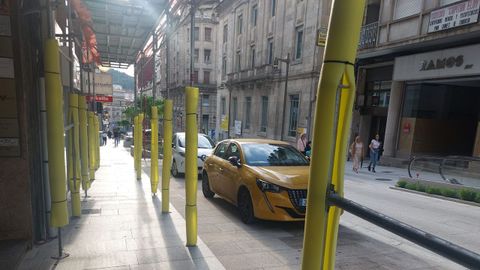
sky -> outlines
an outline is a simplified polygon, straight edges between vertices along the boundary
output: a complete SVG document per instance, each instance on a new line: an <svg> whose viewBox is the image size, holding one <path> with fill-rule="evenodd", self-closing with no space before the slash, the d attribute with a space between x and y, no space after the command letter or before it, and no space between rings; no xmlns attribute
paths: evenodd
<svg viewBox="0 0 480 270"><path fill-rule="evenodd" d="M121 72L128 74L128 75L133 77L134 75L134 67L135 66L131 65L126 69L114 68L113 69L118 71Z"/></svg>

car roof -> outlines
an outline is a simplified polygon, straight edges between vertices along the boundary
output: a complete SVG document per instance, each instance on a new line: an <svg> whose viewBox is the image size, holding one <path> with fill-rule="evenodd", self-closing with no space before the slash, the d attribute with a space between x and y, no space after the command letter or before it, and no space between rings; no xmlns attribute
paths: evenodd
<svg viewBox="0 0 480 270"><path fill-rule="evenodd" d="M259 143L262 144L279 144L288 145L288 143L283 141L274 140L266 139L259 139L251 138L247 139L228 139L224 141L232 141L241 144Z"/></svg>
<svg viewBox="0 0 480 270"><path fill-rule="evenodd" d="M183 132L177 132L173 134L177 135L184 135L187 133ZM198 133L198 135L209 136L207 135L202 133Z"/></svg>

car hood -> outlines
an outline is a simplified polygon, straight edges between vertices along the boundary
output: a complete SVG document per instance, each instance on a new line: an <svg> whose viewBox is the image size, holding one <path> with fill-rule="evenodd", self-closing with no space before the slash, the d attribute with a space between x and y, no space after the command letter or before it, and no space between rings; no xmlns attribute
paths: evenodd
<svg viewBox="0 0 480 270"><path fill-rule="evenodd" d="M275 166L255 167L251 166L252 170L255 171L259 178L266 181L276 184L280 186L292 189L307 189L308 185L309 173L309 166Z"/></svg>

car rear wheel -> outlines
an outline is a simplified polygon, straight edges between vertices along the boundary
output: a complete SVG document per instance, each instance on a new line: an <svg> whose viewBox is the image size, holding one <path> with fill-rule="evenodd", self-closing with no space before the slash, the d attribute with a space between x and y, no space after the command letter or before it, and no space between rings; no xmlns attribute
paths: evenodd
<svg viewBox="0 0 480 270"><path fill-rule="evenodd" d="M245 224L250 224L254 222L255 220L253 206L252 200L249 192L246 188L242 188L239 193L238 196L238 202L237 204L241 219Z"/></svg>
<svg viewBox="0 0 480 270"><path fill-rule="evenodd" d="M171 171L173 177L179 177L179 174L177 165L175 160L173 160Z"/></svg>
<svg viewBox="0 0 480 270"><path fill-rule="evenodd" d="M209 181L207 173L204 172L202 176L202 190L204 197L209 198L213 198L215 194L213 191L212 192L209 185Z"/></svg>

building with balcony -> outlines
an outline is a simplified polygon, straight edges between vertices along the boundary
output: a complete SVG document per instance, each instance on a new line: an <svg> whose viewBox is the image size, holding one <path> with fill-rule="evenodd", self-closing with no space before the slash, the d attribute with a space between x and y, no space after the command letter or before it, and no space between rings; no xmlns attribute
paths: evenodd
<svg viewBox="0 0 480 270"><path fill-rule="evenodd" d="M397 164L413 155L455 155L480 156L480 53L479 0L368 0L361 36L357 64L357 95L352 128L352 135L359 134L367 145L373 136L378 133L383 141L383 155L381 159L384 163Z"/></svg>
<svg viewBox="0 0 480 270"><path fill-rule="evenodd" d="M190 86L190 60L192 56L194 60L194 70L192 74L194 86L200 88L200 97L198 109L198 114L199 132L211 135L215 134L216 110L216 92L217 88L215 63L216 64L215 54L216 48L215 38L217 29L217 20L214 14L214 4L207 1L198 7L195 15L194 42L194 50L192 55L190 51L190 19L188 16L184 17L173 17L172 20L178 20L182 21L179 27L173 30L169 35L168 44L162 44L159 49L159 63L157 69L159 73L159 84L160 90L165 97L168 91L168 97L173 100L174 112L174 131L185 131L185 87Z"/></svg>
<svg viewBox="0 0 480 270"><path fill-rule="evenodd" d="M252 137L278 139L294 142L303 131L310 135L317 86L324 48L317 46L318 32L325 32L328 23L331 1L304 1L300 0L288 1L264 0L266 1L250 0L241 1L233 0L224 0L215 8L218 16L217 47L216 53L218 90L217 95L217 127L219 139L230 137ZM289 60L288 81L286 93L284 88L287 77L287 56Z"/></svg>

